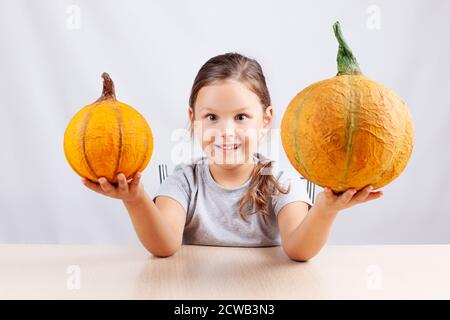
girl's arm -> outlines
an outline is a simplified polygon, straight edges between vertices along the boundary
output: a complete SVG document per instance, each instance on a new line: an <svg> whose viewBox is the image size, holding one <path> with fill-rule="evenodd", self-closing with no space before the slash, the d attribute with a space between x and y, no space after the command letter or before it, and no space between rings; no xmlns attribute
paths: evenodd
<svg viewBox="0 0 450 320"><path fill-rule="evenodd" d="M339 211L357 204L376 199L382 195L382 191L372 192L371 185L357 192L352 188L340 195L337 195L327 188L322 192L318 194L315 205L308 211L307 203L301 202L293 202L288 204L281 209L278 216L278 220L283 249L292 260L299 261L307 261L319 252L326 242L334 220Z"/></svg>
<svg viewBox="0 0 450 320"><path fill-rule="evenodd" d="M183 232L186 216L186 212L182 206L176 201L168 197L162 196L156 198L156 205L144 190L143 184L140 182L141 174L137 173L135 177L129 184L123 174L119 174L117 178L119 182L117 187L113 186L104 178L99 178L99 184L94 183L85 179L81 179L85 185L92 190L104 195L114 198L122 200L129 213L132 222L139 239L145 248L153 254L160 257L166 257L174 254L181 245Z"/></svg>
<svg viewBox="0 0 450 320"><path fill-rule="evenodd" d="M148 251L157 256L162 257L167 257L173 255L180 247L182 243L182 238L186 216L186 212L182 206L176 201L168 197L162 196L156 198L156 205L151 199L145 191L136 201L131 202L123 200L124 204L128 211L135 230L141 242Z"/></svg>

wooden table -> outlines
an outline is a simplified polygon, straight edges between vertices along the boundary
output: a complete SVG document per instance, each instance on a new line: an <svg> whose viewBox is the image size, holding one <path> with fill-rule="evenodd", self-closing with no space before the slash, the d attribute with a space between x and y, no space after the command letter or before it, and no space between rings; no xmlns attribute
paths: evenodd
<svg viewBox="0 0 450 320"><path fill-rule="evenodd" d="M387 299L450 298L450 245L399 245L377 246L326 246L316 257L305 263L294 262L287 258L280 247L262 248L241 248L194 246L184 246L174 256L167 258L156 258L138 246L78 246L56 245L0 245L0 299L24 298L29 299L97 299L275 299Z"/></svg>

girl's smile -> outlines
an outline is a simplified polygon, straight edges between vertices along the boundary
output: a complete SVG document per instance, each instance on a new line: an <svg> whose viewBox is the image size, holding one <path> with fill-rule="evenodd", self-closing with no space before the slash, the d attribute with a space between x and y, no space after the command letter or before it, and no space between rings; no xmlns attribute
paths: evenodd
<svg viewBox="0 0 450 320"><path fill-rule="evenodd" d="M225 152L236 151L241 147L241 144L232 144L230 145L214 145L218 148Z"/></svg>

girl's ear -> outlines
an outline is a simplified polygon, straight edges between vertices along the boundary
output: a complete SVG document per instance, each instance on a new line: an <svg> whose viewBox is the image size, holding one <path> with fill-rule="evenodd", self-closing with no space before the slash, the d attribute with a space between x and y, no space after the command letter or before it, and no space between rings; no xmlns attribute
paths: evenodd
<svg viewBox="0 0 450 320"><path fill-rule="evenodd" d="M270 124L271 125L273 117L273 106L269 106L265 109L264 120L263 118L264 124L264 128L269 128Z"/></svg>
<svg viewBox="0 0 450 320"><path fill-rule="evenodd" d="M193 121L194 117L194 113L192 107L189 106L188 109L188 116L191 122Z"/></svg>
<svg viewBox="0 0 450 320"><path fill-rule="evenodd" d="M260 134L259 139L260 139L267 134L271 126L273 117L273 108L272 106L268 106L265 110L263 116L263 130L260 131Z"/></svg>

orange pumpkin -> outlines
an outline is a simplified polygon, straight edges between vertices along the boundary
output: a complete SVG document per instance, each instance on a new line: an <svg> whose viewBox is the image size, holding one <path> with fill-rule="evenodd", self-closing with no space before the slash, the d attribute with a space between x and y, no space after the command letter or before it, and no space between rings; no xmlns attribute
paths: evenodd
<svg viewBox="0 0 450 320"><path fill-rule="evenodd" d="M97 183L99 177L104 177L113 183L117 183L117 173L123 173L129 179L137 172L143 171L149 162L153 151L153 139L152 132L145 118L131 106L116 100L113 82L107 73L103 73L103 93L97 101L81 109L71 120L66 129L64 137L64 150L67 161L77 174Z"/></svg>
<svg viewBox="0 0 450 320"><path fill-rule="evenodd" d="M411 115L404 102L392 91L380 84L363 76L354 55L342 37L339 21L333 25L334 33L340 45L337 58L338 72L335 77L312 84L296 95L290 102L282 119L281 128L282 145L289 160L295 169L307 179L323 187L328 187L338 193L351 188L361 189L370 184L376 189L383 187L399 176L406 166L413 149L413 123Z"/></svg>

